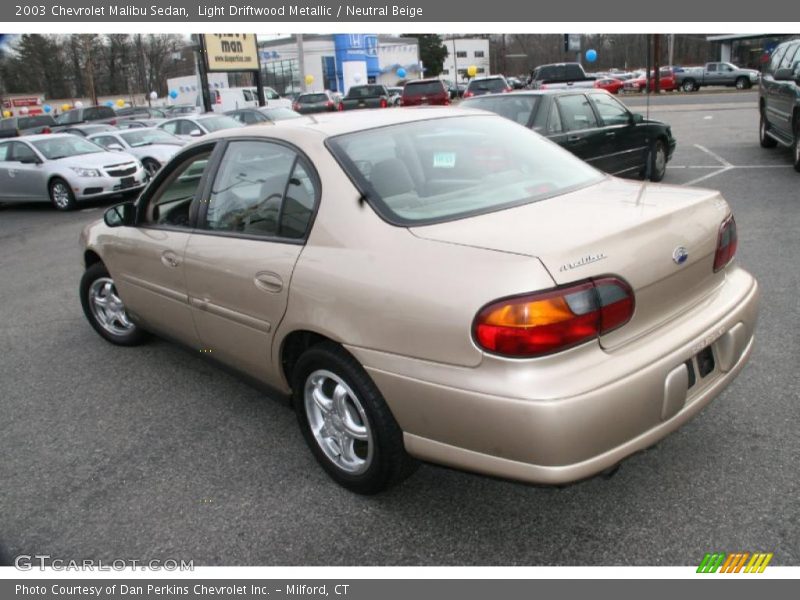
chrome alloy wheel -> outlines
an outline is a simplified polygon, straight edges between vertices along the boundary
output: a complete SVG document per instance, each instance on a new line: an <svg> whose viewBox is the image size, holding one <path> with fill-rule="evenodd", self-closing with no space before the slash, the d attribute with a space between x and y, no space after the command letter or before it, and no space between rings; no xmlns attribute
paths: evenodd
<svg viewBox="0 0 800 600"><path fill-rule="evenodd" d="M106 277L97 278L91 285L88 294L92 313L98 324L110 334L119 336L128 334L136 327L130 320L127 314L123 303L117 294L113 279Z"/></svg>
<svg viewBox="0 0 800 600"><path fill-rule="evenodd" d="M52 186L52 199L55 205L60 209L65 209L69 207L70 201L70 191L66 184L60 181L54 183Z"/></svg>
<svg viewBox="0 0 800 600"><path fill-rule="evenodd" d="M318 445L329 460L341 470L351 475L357 475L365 472L370 466L373 456L373 437L365 411L360 401L349 385L342 379L330 371L321 369L313 372L307 377L304 389L304 405L309 426Z"/></svg>
<svg viewBox="0 0 800 600"><path fill-rule="evenodd" d="M661 176L665 173L666 167L666 151L663 144L657 144L653 167L656 174Z"/></svg>

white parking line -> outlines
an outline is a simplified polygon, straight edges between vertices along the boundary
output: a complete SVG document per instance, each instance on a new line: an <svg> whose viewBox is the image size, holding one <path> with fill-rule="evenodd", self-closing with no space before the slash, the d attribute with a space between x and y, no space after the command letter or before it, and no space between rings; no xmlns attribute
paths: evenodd
<svg viewBox="0 0 800 600"><path fill-rule="evenodd" d="M725 159L707 148L703 146L698 144L694 144L694 147L704 152L719 162L724 167L729 168L734 166Z"/></svg>

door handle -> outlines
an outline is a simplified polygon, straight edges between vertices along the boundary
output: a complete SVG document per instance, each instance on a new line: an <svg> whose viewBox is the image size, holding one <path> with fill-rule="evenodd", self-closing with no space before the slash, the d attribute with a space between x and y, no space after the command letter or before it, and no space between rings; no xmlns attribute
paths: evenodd
<svg viewBox="0 0 800 600"><path fill-rule="evenodd" d="M571 135L567 137L567 141L571 142L580 141L582 138L582 136L578 135Z"/></svg>
<svg viewBox="0 0 800 600"><path fill-rule="evenodd" d="M606 132L606 137L614 137L616 134L616 132Z"/></svg>
<svg viewBox="0 0 800 600"><path fill-rule="evenodd" d="M254 278L255 285L260 289L267 292L276 293L280 292L283 288L283 282L281 278L278 274L270 272L259 272Z"/></svg>
<svg viewBox="0 0 800 600"><path fill-rule="evenodd" d="M161 262L166 266L172 268L179 267L180 261L175 253L171 251L164 251L161 256Z"/></svg>

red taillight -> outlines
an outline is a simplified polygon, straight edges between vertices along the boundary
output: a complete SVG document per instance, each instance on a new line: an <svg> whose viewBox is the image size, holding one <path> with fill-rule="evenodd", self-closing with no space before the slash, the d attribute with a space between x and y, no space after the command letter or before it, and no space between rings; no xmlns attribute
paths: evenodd
<svg viewBox="0 0 800 600"><path fill-rule="evenodd" d="M298 103L294 103L292 106L293 110L298 111L300 110L300 104Z"/></svg>
<svg viewBox="0 0 800 600"><path fill-rule="evenodd" d="M468 98L473 96L474 94L473 92L467 91L466 91L463 96L464 98Z"/></svg>
<svg viewBox="0 0 800 600"><path fill-rule="evenodd" d="M220 104L222 103L220 91L215 91L215 104Z"/></svg>
<svg viewBox="0 0 800 600"><path fill-rule="evenodd" d="M513 357L536 357L564 350L596 338L622 326L631 319L635 306L633 290L623 281L613 276L579 283L545 292L503 299L489 304L478 313L473 328L473 333L476 343L482 348L490 352Z"/></svg>
<svg viewBox="0 0 800 600"><path fill-rule="evenodd" d="M381 98L380 103L380 108L386 108L388 107L388 103L386 99L385 98Z"/></svg>
<svg viewBox="0 0 800 600"><path fill-rule="evenodd" d="M112 118L109 122L110 125L115 126L117 125L117 120L115 117L113 120Z"/></svg>
<svg viewBox="0 0 800 600"><path fill-rule="evenodd" d="M512 92L512 88L510 87L506 87L508 88L504 88L503 91L504 93L508 93Z"/></svg>
<svg viewBox="0 0 800 600"><path fill-rule="evenodd" d="M722 223L720 229L714 263L714 272L719 271L730 263L734 257L736 253L738 245L738 237L736 225L733 214Z"/></svg>
<svg viewBox="0 0 800 600"><path fill-rule="evenodd" d="M548 86L545 84L541 84L539 87L539 89L548 89Z"/></svg>
<svg viewBox="0 0 800 600"><path fill-rule="evenodd" d="M52 133L52 131L49 127L45 126L41 131L42 134L48 134Z"/></svg>
<svg viewBox="0 0 800 600"><path fill-rule="evenodd" d="M339 111L344 111L344 105L343 103L339 103L337 109Z"/></svg>
<svg viewBox="0 0 800 600"><path fill-rule="evenodd" d="M334 103L331 101L327 101L326 103L326 107L330 109L334 108Z"/></svg>

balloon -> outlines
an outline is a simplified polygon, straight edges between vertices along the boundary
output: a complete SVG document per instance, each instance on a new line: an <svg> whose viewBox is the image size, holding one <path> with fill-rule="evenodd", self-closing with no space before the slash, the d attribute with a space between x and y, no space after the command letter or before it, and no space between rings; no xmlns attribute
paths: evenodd
<svg viewBox="0 0 800 600"><path fill-rule="evenodd" d="M108 107L113 107L114 104L112 100L108 100L103 104Z"/></svg>
<svg viewBox="0 0 800 600"><path fill-rule="evenodd" d="M125 101L122 99L118 99L116 102L116 106L120 108L123 108L125 105Z"/></svg>
<svg viewBox="0 0 800 600"><path fill-rule="evenodd" d="M71 106L67 103L65 103L61 105L61 107L62 111L66 111L70 110Z"/></svg>
<svg viewBox="0 0 800 600"><path fill-rule="evenodd" d="M177 98L178 94L178 92L173 89L169 93L170 98L173 99Z"/></svg>
<svg viewBox="0 0 800 600"><path fill-rule="evenodd" d="M355 73L353 77L353 79L355 83L359 83L361 81L362 77L360 73Z"/></svg>
<svg viewBox="0 0 800 600"><path fill-rule="evenodd" d="M28 114L29 110L28 107L23 106L20 110L20 112L23 116L24 115Z"/></svg>
<svg viewBox="0 0 800 600"><path fill-rule="evenodd" d="M592 49L590 49L586 51L586 60L589 62L595 62L597 59L597 54L596 50Z"/></svg>
<svg viewBox="0 0 800 600"><path fill-rule="evenodd" d="M154 101L155 100L159 97L158 96L157 92L153 91L151 91L150 96L149 94L150 99Z"/></svg>
<svg viewBox="0 0 800 600"><path fill-rule="evenodd" d="M46 113L50 113L52 109L51 105L47 104L46 103L43 107L44 112Z"/></svg>
<svg viewBox="0 0 800 600"><path fill-rule="evenodd" d="M80 101L76 101L74 105L75 108L79 109L83 107L83 103Z"/></svg>
<svg viewBox="0 0 800 600"><path fill-rule="evenodd" d="M8 118L10 118L12 115L11 111L6 110L4 111L3 112L3 117Z"/></svg>
<svg viewBox="0 0 800 600"><path fill-rule="evenodd" d="M305 83L308 85L312 85L314 81L314 76L310 74L309 74L305 76Z"/></svg>
<svg viewBox="0 0 800 600"><path fill-rule="evenodd" d="M406 70L403 68L401 67L397 69L397 76L400 78L405 78L407 74Z"/></svg>
<svg viewBox="0 0 800 600"><path fill-rule="evenodd" d="M474 77L477 73L477 67L474 65L469 65L467 69L467 73L469 77Z"/></svg>

